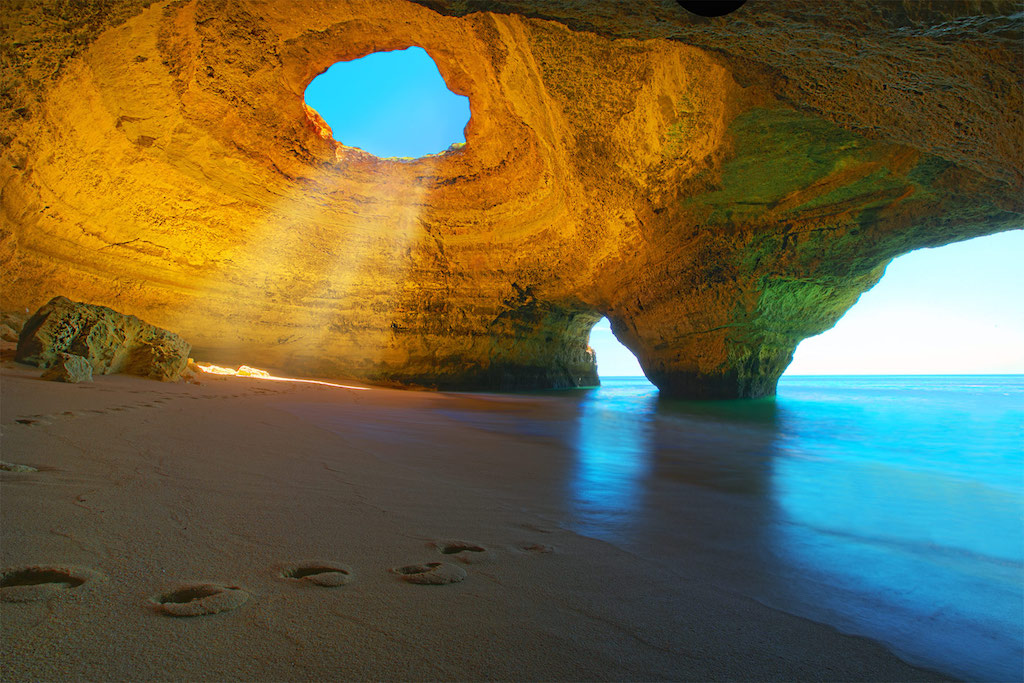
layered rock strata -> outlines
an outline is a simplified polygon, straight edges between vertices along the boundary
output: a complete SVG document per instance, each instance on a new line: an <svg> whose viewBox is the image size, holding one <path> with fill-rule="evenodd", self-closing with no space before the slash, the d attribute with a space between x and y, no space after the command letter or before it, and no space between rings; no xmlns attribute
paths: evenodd
<svg viewBox="0 0 1024 683"><path fill-rule="evenodd" d="M93 374L127 373L164 381L173 381L181 377L188 363L190 345L174 333L153 326L133 316L126 316L105 307L80 303L58 296L43 306L25 323L18 340L16 361L52 370L44 373L44 378L71 382L90 381Z"/></svg>
<svg viewBox="0 0 1024 683"><path fill-rule="evenodd" d="M664 394L718 398L771 395L799 340L830 328L900 253L1022 226L1024 186L1020 42L1022 20L1013 2L857 3L825 9L813 2L748 3L730 16L708 20L688 14L673 2L468 2L381 0L328 3L191 1L74 6L53 2L15 4L5 15L0 307L19 310L63 291L147 318L192 340L204 358L309 374L457 388L542 388L597 383L588 330L603 315ZM414 44L429 51L452 90L470 98L472 113L464 148L416 160L380 159L341 144L301 99L307 83L334 62Z"/></svg>

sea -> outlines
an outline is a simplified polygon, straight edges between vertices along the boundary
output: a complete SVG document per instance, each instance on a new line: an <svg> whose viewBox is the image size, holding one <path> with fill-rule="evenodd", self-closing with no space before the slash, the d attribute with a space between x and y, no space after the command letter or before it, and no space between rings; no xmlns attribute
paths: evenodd
<svg viewBox="0 0 1024 683"><path fill-rule="evenodd" d="M571 441L577 457L565 494L571 504L564 523L579 532L646 556L685 557L687 562L735 566L720 577L724 587L770 606L879 641L907 661L965 680L1024 681L1024 375L950 376L783 376L775 398L749 401L701 402L660 399L657 389L643 377L602 377L602 387L570 393L579 414Z"/></svg>
<svg viewBox="0 0 1024 683"><path fill-rule="evenodd" d="M664 399L644 377L601 377L601 387L527 395L468 394L469 402L437 402L441 417L524 444L545 443L552 447L520 454L522 463L483 453L499 487L505 477L510 492L530 479L502 467L548 472L516 503L558 526L610 544L676 575L679 581L700 583L881 643L905 661L960 680L1024 681L1024 375L948 376L783 376L775 397L757 400L691 401ZM376 420L331 422L334 408L314 405L289 408L320 419L329 428L411 446L436 438L434 416L412 418L402 408L382 422L381 406L374 406ZM420 448L390 449L405 464L421 462ZM422 463L436 473L447 449L439 447ZM454 457L452 473L464 468L463 459Z"/></svg>

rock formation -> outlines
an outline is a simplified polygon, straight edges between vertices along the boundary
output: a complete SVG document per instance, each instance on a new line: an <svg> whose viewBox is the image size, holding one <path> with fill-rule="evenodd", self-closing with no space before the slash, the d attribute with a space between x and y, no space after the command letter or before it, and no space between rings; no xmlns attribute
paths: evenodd
<svg viewBox="0 0 1024 683"><path fill-rule="evenodd" d="M18 332L11 326L5 323L0 323L0 341L16 343L18 338Z"/></svg>
<svg viewBox="0 0 1024 683"><path fill-rule="evenodd" d="M144 322L133 316L126 316L105 307L73 302L59 295L45 305L25 323L18 342L16 361L54 370L43 374L44 378L75 382L92 380L92 374L111 374L121 372L166 381L178 380L187 367L190 345L175 334ZM88 372L80 366L83 362L92 367Z"/></svg>
<svg viewBox="0 0 1024 683"><path fill-rule="evenodd" d="M908 251L1022 226L1024 187L1020 43L1022 22L1015 2L751 2L725 18L696 18L669 0L562 2L558 0L358 0L330 3L297 0L66 3L16 2L3 13L1 308L20 309L62 292L133 313L187 336L203 358L310 374L458 388L566 387L597 382L587 331L603 314L662 392L691 398L771 395L798 341L829 328L882 274L889 259ZM308 81L335 62L414 44L429 51L452 90L471 99L465 147L416 160L379 159L340 144L301 98Z"/></svg>
<svg viewBox="0 0 1024 683"><path fill-rule="evenodd" d="M92 367L89 361L83 356L65 353L59 353L51 366L40 377L45 380L72 383L88 382L92 381Z"/></svg>

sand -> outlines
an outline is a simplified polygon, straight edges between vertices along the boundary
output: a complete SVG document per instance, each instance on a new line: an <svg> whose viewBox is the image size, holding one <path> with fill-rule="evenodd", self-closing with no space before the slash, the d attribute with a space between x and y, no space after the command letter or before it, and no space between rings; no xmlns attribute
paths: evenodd
<svg viewBox="0 0 1024 683"><path fill-rule="evenodd" d="M375 389L364 391L237 378L204 378L201 386L108 375L77 385L40 381L39 371L5 361L0 369L2 460L10 465L0 472L3 565L9 583L38 583L0 589L23 597L2 601L2 680L482 680L937 680L939 675L908 665L874 642L769 608L730 589L720 579L740 570L711 548L656 547L634 552L570 531L565 523L565 476L573 457L559 440L535 434L512 436L449 417L456 412L500 416L542 414L556 423L567 407L557 397L481 396Z"/></svg>

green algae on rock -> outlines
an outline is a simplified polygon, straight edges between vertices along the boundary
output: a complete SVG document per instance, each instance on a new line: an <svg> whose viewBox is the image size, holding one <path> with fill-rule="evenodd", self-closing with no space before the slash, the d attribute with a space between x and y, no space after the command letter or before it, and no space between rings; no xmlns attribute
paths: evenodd
<svg viewBox="0 0 1024 683"><path fill-rule="evenodd" d="M74 354L60 353L53 364L40 377L45 380L72 383L88 382L92 381L92 366L86 358Z"/></svg>
<svg viewBox="0 0 1024 683"><path fill-rule="evenodd" d="M62 381L84 381L85 370L79 366L85 361L90 367L88 374L111 374L121 372L164 381L174 381L181 376L187 365L190 345L174 333L151 325L133 316L127 316L105 307L75 302L59 295L43 306L25 323L18 342L16 360L44 368L63 368L51 378L63 377L68 374L79 379L66 379Z"/></svg>

